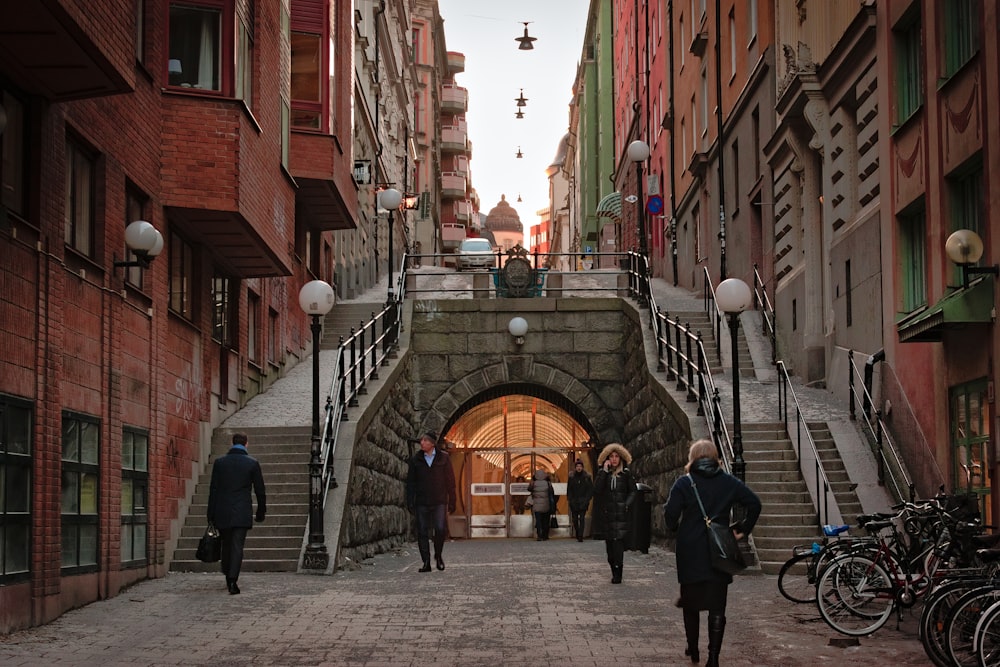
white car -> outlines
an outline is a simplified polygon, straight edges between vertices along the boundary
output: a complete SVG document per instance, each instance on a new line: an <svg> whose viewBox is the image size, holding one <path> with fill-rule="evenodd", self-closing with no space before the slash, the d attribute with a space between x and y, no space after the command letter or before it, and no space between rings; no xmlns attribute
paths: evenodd
<svg viewBox="0 0 1000 667"><path fill-rule="evenodd" d="M476 268L491 268L496 266L496 254L489 240L484 238L466 238L460 244L456 252L456 269L459 271Z"/></svg>

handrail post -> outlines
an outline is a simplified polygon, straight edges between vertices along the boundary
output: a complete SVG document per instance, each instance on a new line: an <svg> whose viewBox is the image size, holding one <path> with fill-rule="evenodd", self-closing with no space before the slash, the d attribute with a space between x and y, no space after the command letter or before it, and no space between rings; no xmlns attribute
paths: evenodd
<svg viewBox="0 0 1000 667"><path fill-rule="evenodd" d="M856 421L856 404L854 390L854 373L855 369L854 358L854 350L849 348L848 353L849 360L848 377L849 390L848 394L849 406L849 419L852 421Z"/></svg>
<svg viewBox="0 0 1000 667"><path fill-rule="evenodd" d="M370 362L371 366L371 379L375 380L379 380L378 369L378 338L376 337L378 320L377 316L372 312L370 322L372 330L371 358ZM383 329L383 340L385 338Z"/></svg>
<svg viewBox="0 0 1000 667"><path fill-rule="evenodd" d="M357 361L357 341L353 326L350 331L350 385L351 389L350 394L349 406L354 407L358 405L357 394L358 394Z"/></svg>
<svg viewBox="0 0 1000 667"><path fill-rule="evenodd" d="M690 322L685 327L685 337L687 341L686 347L687 367L687 401L690 402L697 400L693 390L694 378L694 364L692 350L692 337L690 327Z"/></svg>
<svg viewBox="0 0 1000 667"><path fill-rule="evenodd" d="M671 321L667 313L663 313L663 327L662 334L665 340L665 344L667 360L666 369L667 374L666 379L669 381L676 379L674 364L673 346L671 338Z"/></svg>
<svg viewBox="0 0 1000 667"><path fill-rule="evenodd" d="M341 336L338 348L338 357L339 379L340 390L339 401L342 408L341 413L341 421L348 421L347 383L346 369L344 363L345 352L343 336Z"/></svg>
<svg viewBox="0 0 1000 667"><path fill-rule="evenodd" d="M681 364L683 352L682 340L681 339L682 331L681 333L682 326L679 322L675 322L675 334L677 361L677 379L676 390L680 391L684 389L684 370L682 364Z"/></svg>
<svg viewBox="0 0 1000 667"><path fill-rule="evenodd" d="M361 320L358 336L360 348L358 360L359 360L359 375L360 375L358 395L367 395L367 384L368 374L366 370L367 366L367 346L365 340L365 334L366 328L365 323Z"/></svg>
<svg viewBox="0 0 1000 667"><path fill-rule="evenodd" d="M882 433L881 410L875 410L875 434L877 453L877 479L880 486L885 486L885 455L883 450Z"/></svg>
<svg viewBox="0 0 1000 667"><path fill-rule="evenodd" d="M705 393L705 375L708 371L707 364L705 357L701 332L698 332L697 336L698 382L699 380L698 399L698 404L697 415L704 416L703 400Z"/></svg>

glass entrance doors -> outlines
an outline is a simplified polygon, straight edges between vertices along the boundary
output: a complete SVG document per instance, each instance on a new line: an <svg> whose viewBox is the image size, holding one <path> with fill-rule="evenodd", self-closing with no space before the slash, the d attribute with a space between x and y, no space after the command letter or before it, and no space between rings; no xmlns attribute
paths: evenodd
<svg viewBox="0 0 1000 667"><path fill-rule="evenodd" d="M557 497L555 516L558 527L550 530L550 537L569 536L569 511L566 499L566 483L572 462L578 455L586 461L590 458L575 450L535 448L532 449L482 450L465 451L463 456L451 456L456 469L456 479L460 485L459 496L467 500L459 506L467 509L464 521L458 516L452 525L468 525L467 537L534 537L534 515L525 502L529 496L528 486L537 470L543 470L553 482Z"/></svg>

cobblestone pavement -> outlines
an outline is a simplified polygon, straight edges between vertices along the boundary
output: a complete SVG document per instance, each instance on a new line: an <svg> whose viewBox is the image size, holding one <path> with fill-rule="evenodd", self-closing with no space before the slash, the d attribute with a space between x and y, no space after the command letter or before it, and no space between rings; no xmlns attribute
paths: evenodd
<svg viewBox="0 0 1000 667"><path fill-rule="evenodd" d="M680 611L672 605L678 591L673 554L657 544L646 554L626 552L623 585L611 585L602 541L461 540L445 546L446 571L421 574L415 544L329 576L245 573L241 578L242 596L228 596L222 575L183 573L137 584L120 595L67 613L50 624L0 638L0 664L10 667L24 665L490 665L604 666L609 665L687 665ZM721 662L726 666L928 665L915 633L915 609L905 615L900 630L894 622L856 644L825 626L811 605L794 605L777 594L775 577L758 574L740 575L730 589L727 632ZM704 658L706 639L703 614L701 646Z"/></svg>

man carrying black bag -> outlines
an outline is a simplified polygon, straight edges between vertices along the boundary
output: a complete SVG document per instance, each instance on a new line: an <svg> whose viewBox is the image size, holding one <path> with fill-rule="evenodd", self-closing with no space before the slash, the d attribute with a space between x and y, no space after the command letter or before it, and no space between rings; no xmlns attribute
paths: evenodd
<svg viewBox="0 0 1000 667"><path fill-rule="evenodd" d="M221 571L225 574L228 592L233 595L241 593L237 583L241 568L247 532L252 528L254 519L258 522L264 521L266 512L266 498L263 478L259 462L247 453L247 435L233 434L231 448L227 454L216 459L213 465L207 513L208 521L220 531L221 541ZM256 516L254 517L251 495L251 487L256 496L257 502Z"/></svg>

